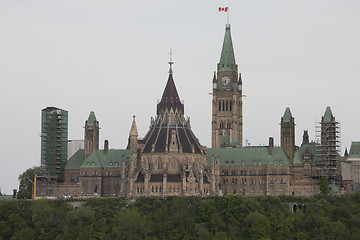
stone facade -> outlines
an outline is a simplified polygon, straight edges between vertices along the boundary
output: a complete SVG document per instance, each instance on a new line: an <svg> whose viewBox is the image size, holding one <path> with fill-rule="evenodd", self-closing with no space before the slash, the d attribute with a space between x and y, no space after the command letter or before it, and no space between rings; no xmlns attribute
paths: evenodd
<svg viewBox="0 0 360 240"><path fill-rule="evenodd" d="M143 138L139 138L135 118L133 118L126 149L109 149L109 142L105 141L103 150L99 150L99 123L92 111L85 123L84 141L85 149L77 151L67 162L63 181L47 176L38 176L37 181L37 197L118 197L163 196L198 196L240 194L247 196L282 195L312 196L318 193L318 166L325 167L317 157L319 143L309 142L309 134L305 131L301 147L295 146L295 119L287 107L280 123L281 146L274 146L274 139L270 137L268 146L242 146L243 131L242 120L242 80L235 60L230 32L230 26L226 26L225 36L220 60L213 78L212 121L212 148L203 147L191 129L190 119L184 117L184 106L179 97L173 78L171 59L168 79L161 100L156 107L156 116L151 118L149 130ZM349 164L354 165L353 178L360 182L359 172L360 144L354 144L349 158ZM352 180L346 178L346 183L340 184L343 192L351 192Z"/></svg>

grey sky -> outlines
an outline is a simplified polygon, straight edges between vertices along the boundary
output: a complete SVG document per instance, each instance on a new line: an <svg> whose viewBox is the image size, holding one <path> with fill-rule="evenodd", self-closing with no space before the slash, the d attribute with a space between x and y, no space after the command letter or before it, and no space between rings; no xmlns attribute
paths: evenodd
<svg viewBox="0 0 360 240"><path fill-rule="evenodd" d="M169 47L173 47L174 79L181 99L185 100L185 114L191 117L192 129L203 145L210 146L211 122L211 97L212 77L219 60L227 14L218 12L218 6L229 6L231 28L236 60L243 76L244 106L244 138L254 145L267 144L269 136L273 136L279 145L279 123L286 107L290 107L296 122L296 145L301 144L303 129L309 129L310 140L315 138L315 123L320 120L327 106L331 107L336 119L341 122L342 151L354 141L360 140L359 106L360 72L360 0L304 0L300 1L278 0L227 1L203 0L120 1L98 0L35 0L1 0L0 5L0 94L1 130L0 185L2 191L11 194L11 190L18 187L17 176L28 168L40 164L40 110L50 105L69 110L69 139L82 139L84 122L90 111L94 111L101 125L100 141L109 140L111 148L125 148L132 119L132 115L136 115L139 136L143 137L149 127L150 117L155 115L157 100L161 97L168 75Z"/></svg>

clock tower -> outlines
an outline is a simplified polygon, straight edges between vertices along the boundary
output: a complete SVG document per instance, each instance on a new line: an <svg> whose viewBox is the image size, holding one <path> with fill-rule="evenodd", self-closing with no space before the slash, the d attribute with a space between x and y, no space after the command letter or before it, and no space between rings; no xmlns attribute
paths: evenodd
<svg viewBox="0 0 360 240"><path fill-rule="evenodd" d="M224 39L219 63L217 65L217 72L214 72L213 83L212 116L212 148L242 146L243 130L242 107L242 83L241 74L238 74L238 67L235 61L234 53L230 29L230 24L227 24L226 26Z"/></svg>

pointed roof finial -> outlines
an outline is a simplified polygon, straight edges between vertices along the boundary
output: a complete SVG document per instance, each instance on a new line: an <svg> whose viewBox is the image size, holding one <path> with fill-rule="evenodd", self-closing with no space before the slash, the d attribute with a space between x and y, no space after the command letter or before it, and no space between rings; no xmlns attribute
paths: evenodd
<svg viewBox="0 0 360 240"><path fill-rule="evenodd" d="M170 47L170 54L169 52L170 56L170 61L168 62L170 66L169 73L170 74L172 74L173 73L172 68L172 63L173 65L172 58L172 47Z"/></svg>
<svg viewBox="0 0 360 240"><path fill-rule="evenodd" d="M137 137L138 135L136 123L135 119L135 115L133 115L133 120L130 132L130 136L134 136Z"/></svg>

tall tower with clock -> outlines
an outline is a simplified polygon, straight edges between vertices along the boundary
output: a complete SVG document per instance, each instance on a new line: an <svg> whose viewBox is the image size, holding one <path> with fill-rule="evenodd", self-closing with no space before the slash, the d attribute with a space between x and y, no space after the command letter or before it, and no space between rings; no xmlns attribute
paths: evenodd
<svg viewBox="0 0 360 240"><path fill-rule="evenodd" d="M234 53L230 29L230 24L227 24L226 26L224 39L219 63L217 65L217 72L214 72L213 82L212 119L212 148L228 147L233 146L242 146L243 134L242 103L242 83L241 74L238 74L238 67L236 63Z"/></svg>

